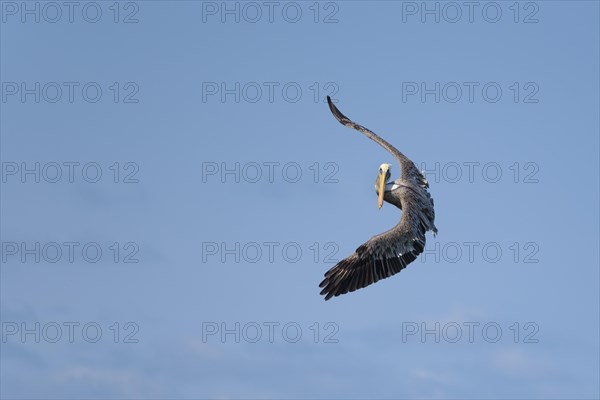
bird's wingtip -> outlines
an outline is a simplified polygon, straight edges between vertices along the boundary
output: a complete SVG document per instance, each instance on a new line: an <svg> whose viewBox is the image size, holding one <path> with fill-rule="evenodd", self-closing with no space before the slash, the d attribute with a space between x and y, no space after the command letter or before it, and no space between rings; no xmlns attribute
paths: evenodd
<svg viewBox="0 0 600 400"><path fill-rule="evenodd" d="M330 96L327 96L327 100L330 110L334 116L340 123L344 124L345 121L348 121L348 118L343 114L339 111L339 110L334 104Z"/></svg>
<svg viewBox="0 0 600 400"><path fill-rule="evenodd" d="M322 290L320 291L320 295L324 296L324 300L329 300L334 295L332 289L329 285L330 281L328 279L324 279L320 284L319 286Z"/></svg>

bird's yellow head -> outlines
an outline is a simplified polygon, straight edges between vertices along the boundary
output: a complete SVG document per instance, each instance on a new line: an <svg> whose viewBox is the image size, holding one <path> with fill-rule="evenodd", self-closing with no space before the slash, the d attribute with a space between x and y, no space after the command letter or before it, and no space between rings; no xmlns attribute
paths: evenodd
<svg viewBox="0 0 600 400"><path fill-rule="evenodd" d="M382 207L384 198L385 186L391 175L391 165L386 163L380 165L375 185L376 192L378 196L378 206L379 210Z"/></svg>

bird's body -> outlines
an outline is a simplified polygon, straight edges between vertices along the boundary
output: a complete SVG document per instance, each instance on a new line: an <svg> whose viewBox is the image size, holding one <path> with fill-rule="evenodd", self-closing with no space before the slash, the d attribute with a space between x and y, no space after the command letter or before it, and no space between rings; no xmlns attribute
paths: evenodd
<svg viewBox="0 0 600 400"><path fill-rule="evenodd" d="M328 97L328 103L333 114L340 123L359 131L382 146L399 161L401 168L401 178L388 182L390 175L390 164L381 164L375 185L379 208L385 202L392 204L402 210L401 221L391 229L370 239L356 249L355 253L338 263L325 274L325 279L320 283L325 300L359 289L400 272L422 252L425 246L425 233L430 230L436 235L434 204L433 200L427 190L429 186L427 181L411 160L387 142L368 129L351 121L338 110Z"/></svg>

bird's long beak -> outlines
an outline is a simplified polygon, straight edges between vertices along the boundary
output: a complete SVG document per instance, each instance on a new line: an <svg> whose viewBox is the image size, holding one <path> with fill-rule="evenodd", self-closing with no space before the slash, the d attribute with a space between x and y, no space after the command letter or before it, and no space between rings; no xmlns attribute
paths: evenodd
<svg viewBox="0 0 600 400"><path fill-rule="evenodd" d="M379 176L379 180L378 185L379 183L378 192L378 207L380 210L383 204L383 203L385 187L386 182L385 181L387 171L382 171Z"/></svg>

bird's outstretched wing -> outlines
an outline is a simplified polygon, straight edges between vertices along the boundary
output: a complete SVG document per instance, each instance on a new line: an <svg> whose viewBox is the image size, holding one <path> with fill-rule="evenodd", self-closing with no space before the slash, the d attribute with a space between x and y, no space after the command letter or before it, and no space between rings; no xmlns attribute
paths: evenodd
<svg viewBox="0 0 600 400"><path fill-rule="evenodd" d="M407 180L411 180L425 188L429 187L427 180L411 160L385 140L367 128L354 122L344 115L340 111L333 103L330 97L327 95L327 101L330 109L335 118L342 124L348 127L355 129L359 131L383 147L397 159L401 168L401 178Z"/></svg>
<svg viewBox="0 0 600 400"><path fill-rule="evenodd" d="M402 199L402 219L393 229L373 237L356 249L355 253L341 261L328 271L319 286L322 290L320 294L325 296L325 300L362 288L398 273L421 254L425 246L425 233L429 229L428 218L421 204L423 196L417 192Z"/></svg>

